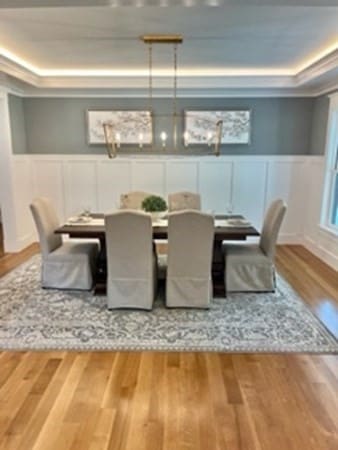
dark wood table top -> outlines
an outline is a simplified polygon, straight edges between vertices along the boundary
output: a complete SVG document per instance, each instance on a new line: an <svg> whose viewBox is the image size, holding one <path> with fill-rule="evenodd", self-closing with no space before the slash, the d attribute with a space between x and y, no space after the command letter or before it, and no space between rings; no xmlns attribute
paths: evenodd
<svg viewBox="0 0 338 450"><path fill-rule="evenodd" d="M74 224L71 225L67 224L63 225L55 230L55 233L60 234L65 234L75 238L93 238L104 239L105 233L104 225L89 224L82 224L78 225ZM230 226L225 227L215 227L215 240L244 240L250 236L258 236L261 234L252 226L244 226L240 227ZM167 226L153 226L153 235L154 239L166 239L167 237L168 230ZM244 219L244 217L239 215L216 215L214 219ZM92 214L92 218L103 218L105 214Z"/></svg>

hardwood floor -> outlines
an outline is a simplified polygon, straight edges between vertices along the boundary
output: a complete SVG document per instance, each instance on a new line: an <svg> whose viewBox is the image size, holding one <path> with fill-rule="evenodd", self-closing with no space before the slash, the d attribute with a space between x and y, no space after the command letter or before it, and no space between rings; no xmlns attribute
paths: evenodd
<svg viewBox="0 0 338 450"><path fill-rule="evenodd" d="M52 449L63 450L68 449L195 450L338 450L338 355L283 355L190 353L114 352L1 352L0 357L0 449ZM338 302L338 275L301 246L282 246L278 249L277 260L278 269L332 332L337 332ZM32 246L23 252L0 259L0 275L25 260L38 251L38 246Z"/></svg>
<svg viewBox="0 0 338 450"><path fill-rule="evenodd" d="M289 282L308 305L314 313L337 338L338 336L338 273L332 269L307 250L301 246L289 245L285 245L278 248L276 263L278 271Z"/></svg>
<svg viewBox="0 0 338 450"><path fill-rule="evenodd" d="M26 261L30 258L35 254L39 252L39 244L32 244L21 252L17 253L9 254L11 253L4 254L0 259L0 277L4 275L12 270L19 265Z"/></svg>
<svg viewBox="0 0 338 450"><path fill-rule="evenodd" d="M0 223L0 258L4 256L5 252L4 251L4 244L3 240L4 242L3 229L1 221Z"/></svg>

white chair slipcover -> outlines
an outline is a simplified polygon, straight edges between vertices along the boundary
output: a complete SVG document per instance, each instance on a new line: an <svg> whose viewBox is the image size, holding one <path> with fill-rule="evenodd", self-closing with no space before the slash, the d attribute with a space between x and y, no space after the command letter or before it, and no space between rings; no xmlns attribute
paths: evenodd
<svg viewBox="0 0 338 450"><path fill-rule="evenodd" d="M142 203L144 199L152 195L154 195L153 194L141 191L131 191L120 196L120 209L141 210L142 208Z"/></svg>
<svg viewBox="0 0 338 450"><path fill-rule="evenodd" d="M251 244L245 245L233 244L225 245L225 282L227 292L243 292L245 291L256 292L275 291L275 272L274 261L276 245L279 232L287 207L283 200L278 199L272 202L265 216L260 241L258 245Z"/></svg>
<svg viewBox="0 0 338 450"><path fill-rule="evenodd" d="M167 266L166 289L166 303L168 307L208 308L212 292L212 283L211 272L214 232L214 222L212 216L193 210L186 210L169 214L168 225L168 251Z"/></svg>
<svg viewBox="0 0 338 450"><path fill-rule="evenodd" d="M93 274L95 270L96 262L98 251L98 244L85 242L81 243L77 243L69 242L63 243L61 236L54 233L55 229L60 226L56 213L50 201L46 198L36 198L30 206L38 232L42 257L42 286L46 288L69 289L91 290L93 283Z"/></svg>
<svg viewBox="0 0 338 450"><path fill-rule="evenodd" d="M157 271L157 263L152 238L152 223L150 215L140 211L126 210L122 210L105 216L106 243L107 259L107 304L109 309L118 308L135 308L151 310L156 292L157 279L156 275Z"/></svg>
<svg viewBox="0 0 338 450"><path fill-rule="evenodd" d="M191 210L201 210L201 199L200 194L189 192L179 192L173 193L168 195L168 207L169 211Z"/></svg>

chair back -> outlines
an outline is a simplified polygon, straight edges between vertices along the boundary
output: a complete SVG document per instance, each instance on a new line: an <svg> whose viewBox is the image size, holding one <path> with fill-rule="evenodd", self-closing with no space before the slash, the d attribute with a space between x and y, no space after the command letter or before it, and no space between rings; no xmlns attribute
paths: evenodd
<svg viewBox="0 0 338 450"><path fill-rule="evenodd" d="M143 307L147 309L151 309L154 296L154 282L153 278L154 268L151 215L140 211L126 210L112 213L105 216L106 245L107 259L107 289L108 303L109 307Z"/></svg>
<svg viewBox="0 0 338 450"><path fill-rule="evenodd" d="M168 199L168 203L169 211L177 211L190 209L191 210L201 210L201 199L200 194L191 192L179 192L175 193L169 194Z"/></svg>
<svg viewBox="0 0 338 450"><path fill-rule="evenodd" d="M132 191L130 192L125 194L121 194L120 201L120 208L122 209L141 210L142 208L142 203L144 199L152 195L152 194L146 192L140 191Z"/></svg>
<svg viewBox="0 0 338 450"><path fill-rule="evenodd" d="M283 219L285 215L287 207L286 203L281 199L277 199L271 203L265 215L264 221L261 234L260 241L259 245L262 251L271 259L273 259L275 255L276 244Z"/></svg>
<svg viewBox="0 0 338 450"><path fill-rule="evenodd" d="M53 206L49 199L41 197L33 200L33 201L30 207L38 232L42 256L45 257L50 253L62 245L62 236L54 233L55 229L59 227L59 221L57 215Z"/></svg>
<svg viewBox="0 0 338 450"><path fill-rule="evenodd" d="M207 214L192 210L186 210L169 214L168 221L168 261L167 278L176 277L190 279L204 278L203 279L211 278L211 268L213 248L214 230L214 222L213 217Z"/></svg>

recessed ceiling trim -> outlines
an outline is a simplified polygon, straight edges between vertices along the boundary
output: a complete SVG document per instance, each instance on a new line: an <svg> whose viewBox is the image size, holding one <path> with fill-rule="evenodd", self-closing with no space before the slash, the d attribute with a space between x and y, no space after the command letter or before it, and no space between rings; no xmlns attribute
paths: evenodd
<svg viewBox="0 0 338 450"><path fill-rule="evenodd" d="M267 97L314 97L313 91L306 89L272 88L265 89L263 88L223 88L214 89L210 88L204 89L181 89L178 93L178 98L242 98L259 97L263 98ZM146 90L140 89L131 89L127 88L123 89L101 88L84 88L64 89L60 88L56 89L50 88L28 88L19 96L32 98L46 97L56 98L60 97L75 98L147 98L147 94ZM167 98L172 93L170 89L162 89L155 92L153 98Z"/></svg>
<svg viewBox="0 0 338 450"><path fill-rule="evenodd" d="M39 86L41 79L36 73L31 70L7 57L6 55L2 54L0 49L0 73L6 74L30 84L34 86Z"/></svg>
<svg viewBox="0 0 338 450"><path fill-rule="evenodd" d="M310 65L298 72L289 68L273 69L252 68L248 69L223 69L219 68L196 70L185 69L178 71L179 81L179 88L190 89L218 88L222 89L231 88L288 88L292 89L304 87L314 80L338 67L338 43L329 48L329 53L323 52L318 55ZM66 88L121 88L125 87L136 88L145 88L148 82L149 70L105 70L83 69L76 70L70 69L55 69L39 68L23 58L16 55L7 49L0 47L0 72L8 74L31 85L42 88L53 88L57 89ZM168 70L154 70L153 76L157 78L155 89L163 89L171 85L172 69ZM325 86L317 86L316 90L325 88Z"/></svg>
<svg viewBox="0 0 338 450"><path fill-rule="evenodd" d="M317 78L330 71L338 67L338 48L337 48L322 58L298 73L296 76L297 82L299 84L303 84Z"/></svg>
<svg viewBox="0 0 338 450"><path fill-rule="evenodd" d="M314 66L334 54L338 51L338 41L324 51L321 52L304 64L296 68L278 68L274 69L268 68L242 68L222 69L218 68L198 70L192 69L180 70L180 76L213 76L214 73L218 76L229 76L236 75L241 76L245 75L254 76L282 76L286 75L291 76L295 76ZM140 70L128 70L122 69L118 70L104 69L59 69L39 68L25 59L16 55L6 48L0 47L0 55L31 72L35 75L42 77L47 76L52 76L56 77L61 76L82 76L86 77L89 76L104 77L125 76L129 77L140 76L144 76L148 74L148 69ZM160 77L173 75L171 70L156 70L153 75ZM153 35L140 37L143 39L148 38Z"/></svg>
<svg viewBox="0 0 338 450"><path fill-rule="evenodd" d="M332 54L336 52L338 49L338 41L336 41L324 49L309 57L301 64L294 70L298 74L304 71L317 64L321 61L324 60Z"/></svg>
<svg viewBox="0 0 338 450"><path fill-rule="evenodd" d="M0 9L5 8L18 8L59 7L96 7L100 6L105 7L109 6L113 8L130 7L144 7L149 6L160 7L183 6L189 7L200 6L212 6L221 8L240 3L249 5L264 6L270 5L275 6L307 6L311 5L312 7L317 6L321 7L326 6L336 6L336 0L48 0L48 2L45 0L1 0Z"/></svg>

